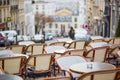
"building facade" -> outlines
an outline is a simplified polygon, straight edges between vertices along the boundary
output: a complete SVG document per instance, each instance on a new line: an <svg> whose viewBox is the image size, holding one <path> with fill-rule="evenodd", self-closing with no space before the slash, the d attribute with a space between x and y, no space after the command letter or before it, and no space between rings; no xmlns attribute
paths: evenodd
<svg viewBox="0 0 120 80"><path fill-rule="evenodd" d="M0 0L0 30L4 30L7 29L7 18L10 17L10 1L8 0Z"/></svg>
<svg viewBox="0 0 120 80"><path fill-rule="evenodd" d="M16 26L16 30L18 34L19 35L25 34L24 33L25 22L25 18L24 5L24 0L18 0L18 14Z"/></svg>
<svg viewBox="0 0 120 80"><path fill-rule="evenodd" d="M86 10L85 6L86 8L85 4L86 5L84 1L85 0L83 0L79 2L74 3L72 2L63 3L65 2L58 3L54 3L40 2L35 3L34 7L34 11L35 13L38 12L41 14L46 14L44 15L50 16L53 21L51 25L51 23L46 23L45 26L45 32L52 33L56 36L56 35L60 34L60 36L61 36L65 35L63 34L68 35L68 32L71 26L72 27L77 28L83 26L81 25L85 24L86 20L86 12L85 8Z"/></svg>
<svg viewBox="0 0 120 80"><path fill-rule="evenodd" d="M25 27L24 26L24 0L0 0L0 28L1 32L3 30L16 30L18 34L22 34L23 30L22 32L21 26Z"/></svg>
<svg viewBox="0 0 120 80"><path fill-rule="evenodd" d="M24 26L25 24L23 31L24 29L24 34L22 35L26 35L33 36L35 33L35 29L34 25L35 25L34 21L34 17L33 10L32 1L30 0L25 0L24 5L25 21Z"/></svg>
<svg viewBox="0 0 120 80"><path fill-rule="evenodd" d="M117 27L120 14L120 1L118 0L110 0L110 8L111 10L110 15L111 13L110 17L111 16L110 21L111 25L110 23L110 36L113 37L115 36L116 29Z"/></svg>
<svg viewBox="0 0 120 80"><path fill-rule="evenodd" d="M48 15L49 16L50 15L54 15L55 14L55 10L56 6L54 3L50 3L41 1L35 1L35 3L33 5L33 11L35 15L37 11L39 14L43 14L47 16Z"/></svg>

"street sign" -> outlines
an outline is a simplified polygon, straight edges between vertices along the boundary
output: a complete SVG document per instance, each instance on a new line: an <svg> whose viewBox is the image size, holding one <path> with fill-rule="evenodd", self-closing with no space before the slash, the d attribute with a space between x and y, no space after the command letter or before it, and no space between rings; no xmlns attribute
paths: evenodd
<svg viewBox="0 0 120 80"><path fill-rule="evenodd" d="M12 18L11 17L7 17L7 21L12 21Z"/></svg>

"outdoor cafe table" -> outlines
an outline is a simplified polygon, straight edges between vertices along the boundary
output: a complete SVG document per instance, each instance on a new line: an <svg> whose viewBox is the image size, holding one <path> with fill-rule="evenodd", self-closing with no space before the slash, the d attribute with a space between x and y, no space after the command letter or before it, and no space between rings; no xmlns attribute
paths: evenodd
<svg viewBox="0 0 120 80"><path fill-rule="evenodd" d="M108 69L112 69L116 68L114 65L107 63L93 62L86 62L82 63L78 63L71 66L70 67L69 69L74 72L79 73L83 73L95 71L104 70Z"/></svg>
<svg viewBox="0 0 120 80"><path fill-rule="evenodd" d="M10 75L2 74L4 75L0 75L0 80L24 80L22 78L16 75Z"/></svg>

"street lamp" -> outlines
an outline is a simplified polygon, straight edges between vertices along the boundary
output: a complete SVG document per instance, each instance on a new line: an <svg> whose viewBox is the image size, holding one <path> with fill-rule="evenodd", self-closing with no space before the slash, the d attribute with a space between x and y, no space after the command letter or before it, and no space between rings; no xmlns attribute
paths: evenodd
<svg viewBox="0 0 120 80"><path fill-rule="evenodd" d="M44 31L45 27L45 19L46 19L44 7L43 5L43 22L42 33L44 37L43 38L43 43L45 43L45 29Z"/></svg>
<svg viewBox="0 0 120 80"><path fill-rule="evenodd" d="M43 43L45 43L45 29L44 31L45 25L43 25L42 33L43 37Z"/></svg>
<svg viewBox="0 0 120 80"><path fill-rule="evenodd" d="M113 26L112 21L112 0L110 0L110 38L112 35L112 24Z"/></svg>

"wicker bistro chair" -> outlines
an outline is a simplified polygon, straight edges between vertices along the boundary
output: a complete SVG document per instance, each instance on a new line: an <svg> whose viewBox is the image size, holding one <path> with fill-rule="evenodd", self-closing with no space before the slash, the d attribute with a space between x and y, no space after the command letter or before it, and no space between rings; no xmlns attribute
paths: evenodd
<svg viewBox="0 0 120 80"><path fill-rule="evenodd" d="M92 47L93 49L93 46L91 45L96 44L96 46L94 48L97 47L106 46L107 42L103 40L104 41L100 40L102 41L97 40L95 41L93 40L89 42L87 46ZM99 43L100 45L98 45ZM102 44L100 44L100 43L101 43Z"/></svg>
<svg viewBox="0 0 120 80"><path fill-rule="evenodd" d="M31 55L28 59L26 63L25 70L26 68L26 74L25 72L26 77L34 78L44 76L51 76L51 70L52 72L51 67L52 59L52 55L48 54L39 54L35 55ZM32 65L31 64L30 65L31 61L35 63Z"/></svg>
<svg viewBox="0 0 120 80"><path fill-rule="evenodd" d="M52 45L50 46L45 46L44 49L44 53L48 54L53 53L57 50L65 50L67 49L63 46L60 46Z"/></svg>
<svg viewBox="0 0 120 80"><path fill-rule="evenodd" d="M85 73L84 74L80 76L81 77L77 79L79 80L120 80L118 79L117 78L118 72L120 72L120 69L118 67L117 69L113 69L105 70L96 71Z"/></svg>
<svg viewBox="0 0 120 80"><path fill-rule="evenodd" d="M55 59L56 62L58 66L59 71L64 71L66 76L69 76L73 79L80 77L81 74L78 74L71 71L69 69L70 66L77 63L87 62L87 60L83 57L79 55L64 55L66 56L62 56L60 57Z"/></svg>
<svg viewBox="0 0 120 80"><path fill-rule="evenodd" d="M105 62L107 57L108 49L108 47L104 46L106 47L101 47L93 48L85 53L84 55L88 60L88 61L97 62ZM91 60L89 60L89 59L90 59Z"/></svg>
<svg viewBox="0 0 120 80"><path fill-rule="evenodd" d="M8 57L0 58L0 62L2 62L2 65L1 65L3 69L6 73L11 74L22 75L24 71L22 70L24 70L23 67L24 64L26 60L26 57L24 56L14 56L12 57Z"/></svg>
<svg viewBox="0 0 120 80"><path fill-rule="evenodd" d="M23 54L25 50L26 46L24 45L12 45L6 48L9 49L15 53L16 55L16 53L19 54Z"/></svg>
<svg viewBox="0 0 120 80"><path fill-rule="evenodd" d="M114 44L114 38L111 39L107 41L106 42L110 44Z"/></svg>
<svg viewBox="0 0 120 80"><path fill-rule="evenodd" d="M120 49L120 46L117 46L109 50L109 55L117 57L117 53Z"/></svg>
<svg viewBox="0 0 120 80"><path fill-rule="evenodd" d="M94 39L96 40L91 40L94 42L104 42L104 39Z"/></svg>
<svg viewBox="0 0 120 80"><path fill-rule="evenodd" d="M84 49L86 44L86 41L77 40L79 41L74 41L69 44L68 48L71 49L69 48L80 49Z"/></svg>
<svg viewBox="0 0 120 80"><path fill-rule="evenodd" d="M79 55L83 56L86 51L86 49L70 49L64 52L64 55L68 54L71 55Z"/></svg>
<svg viewBox="0 0 120 80"><path fill-rule="evenodd" d="M3 75L4 73L4 71L0 65L0 75Z"/></svg>
<svg viewBox="0 0 120 80"><path fill-rule="evenodd" d="M120 37L115 37L114 40L114 44L120 44Z"/></svg>
<svg viewBox="0 0 120 80"><path fill-rule="evenodd" d="M89 40L91 41L87 44L90 45L91 43L102 42L107 42L103 39L96 39L94 40Z"/></svg>
<svg viewBox="0 0 120 80"><path fill-rule="evenodd" d="M51 46L52 45L61 46L65 46L66 42L55 42L48 44Z"/></svg>
<svg viewBox="0 0 120 80"><path fill-rule="evenodd" d="M119 50L120 52L120 46L117 46L115 47L110 50L109 51L108 58L108 62L111 63L112 61L117 62L114 64L118 65L119 57L117 53Z"/></svg>
<svg viewBox="0 0 120 80"><path fill-rule="evenodd" d="M48 44L32 44L28 46L25 51L26 54L29 55L42 54L44 53L44 47Z"/></svg>

